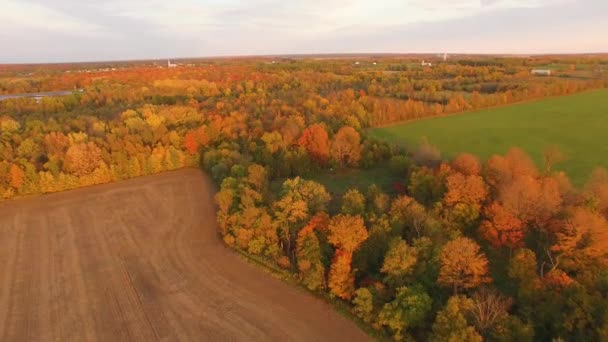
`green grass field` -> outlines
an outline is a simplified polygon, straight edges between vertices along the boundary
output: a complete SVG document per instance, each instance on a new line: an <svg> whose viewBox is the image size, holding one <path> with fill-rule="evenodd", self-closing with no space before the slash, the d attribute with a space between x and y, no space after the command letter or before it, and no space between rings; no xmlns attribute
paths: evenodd
<svg viewBox="0 0 608 342"><path fill-rule="evenodd" d="M598 166L608 167L608 89L568 96L545 99L534 102L476 111L449 116L416 121L383 128L371 129L370 135L395 143L411 145L418 145L423 137L442 151L443 157L451 157L460 152L470 152L484 159L496 153L503 154L511 147L520 147L531 155L538 165L541 165L543 151L550 146L557 146L568 158L554 168L567 172L574 184L579 185L584 183L594 168Z"/></svg>

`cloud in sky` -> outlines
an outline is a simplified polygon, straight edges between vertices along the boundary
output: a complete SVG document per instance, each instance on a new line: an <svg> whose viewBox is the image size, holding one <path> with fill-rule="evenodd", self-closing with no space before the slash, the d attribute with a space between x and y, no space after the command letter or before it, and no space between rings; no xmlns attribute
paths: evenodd
<svg viewBox="0 0 608 342"><path fill-rule="evenodd" d="M305 1L257 0L1 0L0 23L0 62L41 62L226 55L353 52L430 52L441 51L502 53L591 52L608 50L608 21L605 15L608 11L608 0L309 0Z"/></svg>

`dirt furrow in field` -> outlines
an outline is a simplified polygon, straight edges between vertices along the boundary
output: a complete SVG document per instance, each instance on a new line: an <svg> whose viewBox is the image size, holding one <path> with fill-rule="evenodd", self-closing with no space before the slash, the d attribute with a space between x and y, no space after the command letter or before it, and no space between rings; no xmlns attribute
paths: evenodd
<svg viewBox="0 0 608 342"><path fill-rule="evenodd" d="M265 272L245 262L221 243L217 235L212 187L207 177L197 170L189 169L62 193L20 199L0 204L0 340L5 341L204 341L338 341L364 341L369 339L356 325L337 314L330 306L301 290L273 278Z"/></svg>

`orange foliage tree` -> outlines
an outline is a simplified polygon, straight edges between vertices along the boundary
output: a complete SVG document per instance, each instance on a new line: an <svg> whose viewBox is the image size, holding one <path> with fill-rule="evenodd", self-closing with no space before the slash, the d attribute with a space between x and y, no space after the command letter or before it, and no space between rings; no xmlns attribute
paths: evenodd
<svg viewBox="0 0 608 342"><path fill-rule="evenodd" d="M65 164L65 169L77 176L82 176L90 173L98 167L101 160L101 149L91 142L86 143L81 143L71 146L66 153Z"/></svg>
<svg viewBox="0 0 608 342"><path fill-rule="evenodd" d="M345 126L340 128L334 137L331 146L331 154L335 161L342 165L347 165L356 166L361 158L361 146L359 133L353 128L349 126Z"/></svg>
<svg viewBox="0 0 608 342"><path fill-rule="evenodd" d="M209 141L208 135L206 133L206 125L191 131L186 134L184 138L183 144L187 151L192 155L196 154L201 146L207 145Z"/></svg>
<svg viewBox="0 0 608 342"><path fill-rule="evenodd" d="M449 242L442 248L439 256L440 266L440 271L437 281L440 285L452 288L455 294L462 289L469 289L474 288L482 284L491 282L491 278L488 275L488 261L484 254L480 252L480 247L476 242L468 238L459 237Z"/></svg>
<svg viewBox="0 0 608 342"><path fill-rule="evenodd" d="M368 234L362 217L358 215L357 216L345 215L340 214L332 218L329 223L328 228L329 232L328 241L338 249L342 250L349 253L353 253L367 238Z"/></svg>
<svg viewBox="0 0 608 342"><path fill-rule="evenodd" d="M354 276L351 271L351 267L352 253L367 239L368 234L364 224L363 218L359 216L343 215L337 215L330 220L328 227L329 234L328 241L337 248L335 255L330 268L329 279L329 287L332 293L336 296L345 299L350 299L354 292Z"/></svg>
<svg viewBox="0 0 608 342"><path fill-rule="evenodd" d="M16 189L20 189L23 184L25 175L22 169L18 166L14 164L11 164L9 171L10 186L11 186Z"/></svg>
<svg viewBox="0 0 608 342"><path fill-rule="evenodd" d="M475 175L479 175L481 170L481 165L477 157L471 154L466 153L462 153L457 156L452 160L451 165L453 169L467 176Z"/></svg>
<svg viewBox="0 0 608 342"><path fill-rule="evenodd" d="M572 270L583 265L589 265L594 262L604 265L608 265L608 221L602 216L587 209L581 208L577 208L566 220L561 231L557 233L557 239L556 243L552 248L553 251L559 253L560 259L560 266L568 270Z"/></svg>
<svg viewBox="0 0 608 342"><path fill-rule="evenodd" d="M304 130L301 136L298 140L298 144L304 147L315 161L322 165L326 165L329 159L330 152L329 147L329 139L328 134L325 128L322 124L313 124Z"/></svg>
<svg viewBox="0 0 608 342"><path fill-rule="evenodd" d="M522 246L525 232L523 224L519 219L499 203L493 202L491 205L485 208L486 221L485 219L480 226L480 232L483 237L496 247L500 247L505 246L512 249L517 248Z"/></svg>
<svg viewBox="0 0 608 342"><path fill-rule="evenodd" d="M338 249L335 254L330 268L328 285L332 294L340 298L348 300L351 299L354 293L354 276L351 271L352 253Z"/></svg>

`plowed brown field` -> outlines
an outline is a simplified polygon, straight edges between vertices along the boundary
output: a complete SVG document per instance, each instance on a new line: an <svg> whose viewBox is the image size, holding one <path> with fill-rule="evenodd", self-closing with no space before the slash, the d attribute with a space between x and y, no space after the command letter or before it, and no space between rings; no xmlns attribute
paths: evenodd
<svg viewBox="0 0 608 342"><path fill-rule="evenodd" d="M197 170L189 169L61 193L14 200L0 205L0 341L216 341L298 340L303 341L356 341L369 339L356 325L337 314L329 305L296 288L282 282L240 259L235 253L223 245L217 237L211 186L206 176Z"/></svg>

